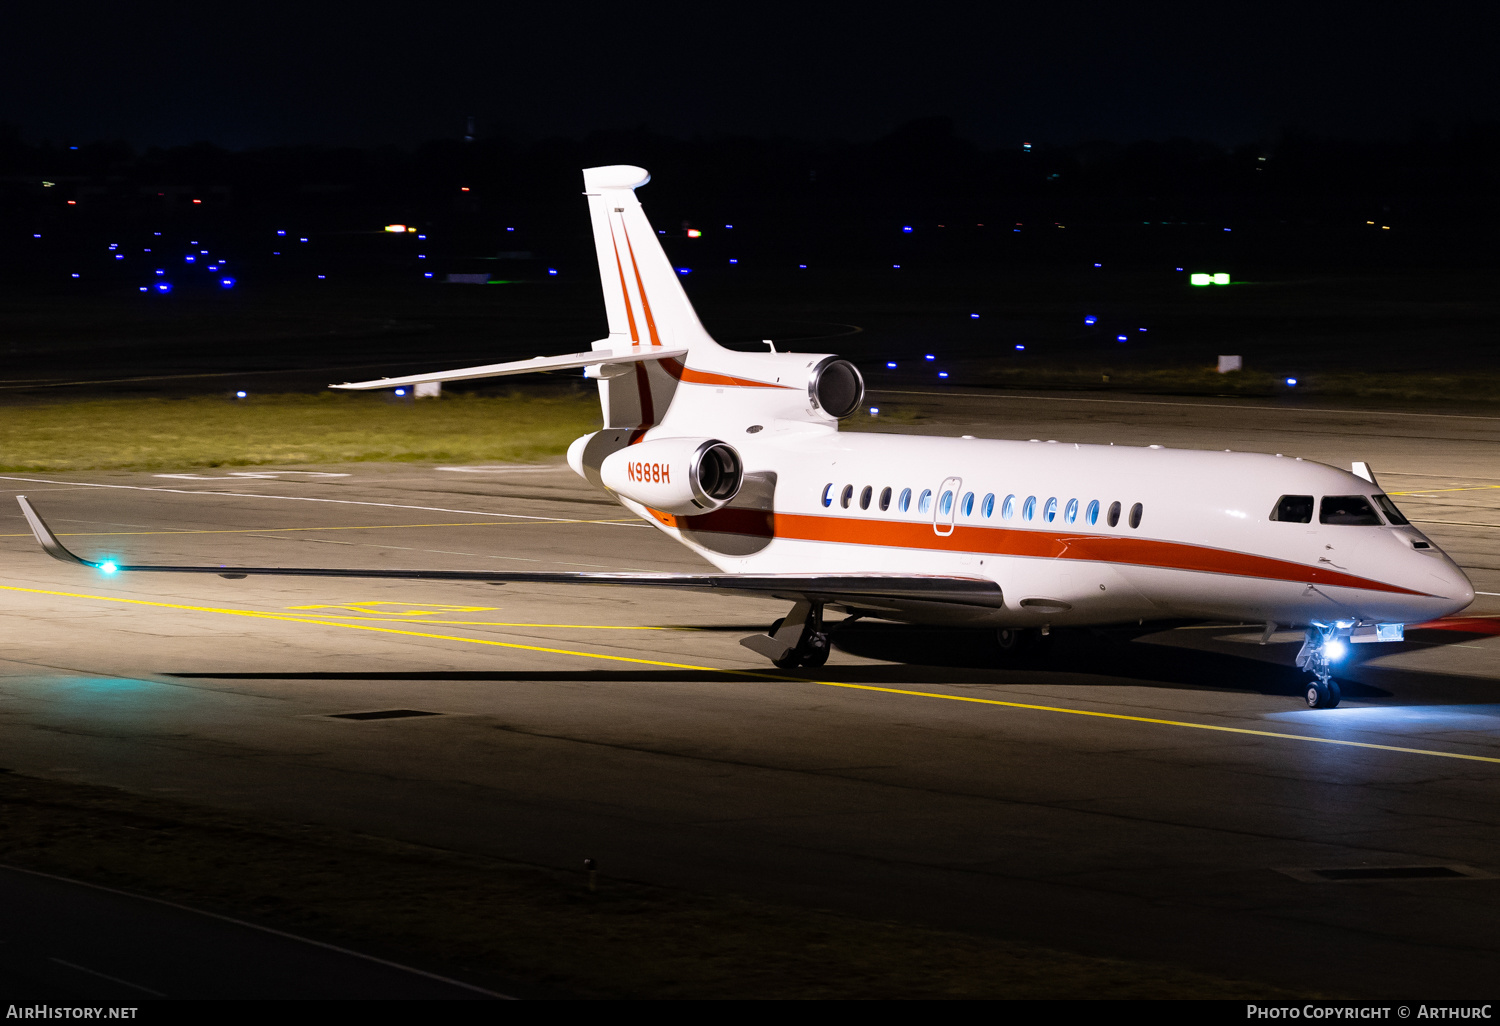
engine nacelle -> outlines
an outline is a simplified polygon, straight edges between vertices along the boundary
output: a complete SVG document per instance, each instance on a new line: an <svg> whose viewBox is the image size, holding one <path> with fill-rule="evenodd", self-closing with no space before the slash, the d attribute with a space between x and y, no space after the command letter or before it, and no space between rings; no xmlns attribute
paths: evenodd
<svg viewBox="0 0 1500 1026"><path fill-rule="evenodd" d="M735 448L717 439L689 438L663 438L625 447L605 457L600 468L600 477L604 486L624 497L665 512L681 515L704 513L722 507L736 496L743 480L743 463Z"/></svg>
<svg viewBox="0 0 1500 1026"><path fill-rule="evenodd" d="M847 360L829 355L814 366L809 377L808 392L812 408L834 419L842 419L852 414L860 407L864 393L864 382L856 366Z"/></svg>

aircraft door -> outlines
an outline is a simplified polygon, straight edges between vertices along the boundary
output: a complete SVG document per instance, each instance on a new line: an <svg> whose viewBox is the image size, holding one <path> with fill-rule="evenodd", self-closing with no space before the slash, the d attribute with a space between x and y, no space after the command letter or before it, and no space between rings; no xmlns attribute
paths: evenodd
<svg viewBox="0 0 1500 1026"><path fill-rule="evenodd" d="M934 518L933 525L935 533L940 536L952 535L959 502L962 481L961 477L949 477L944 479L937 492L934 503Z"/></svg>

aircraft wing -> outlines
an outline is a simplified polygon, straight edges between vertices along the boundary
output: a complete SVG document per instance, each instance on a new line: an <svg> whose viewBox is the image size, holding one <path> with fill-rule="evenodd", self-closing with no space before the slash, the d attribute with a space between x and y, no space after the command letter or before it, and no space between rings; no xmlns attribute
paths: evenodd
<svg viewBox="0 0 1500 1026"><path fill-rule="evenodd" d="M867 607L900 607L912 603L998 608L1004 605L1000 586L987 578L934 575L854 574L704 574L510 571L477 571L168 565L133 565L83 559L65 547L24 496L16 496L24 515L43 551L58 560L108 573L153 572L212 574L232 579L256 576L375 578L463 582L615 585L735 593Z"/></svg>
<svg viewBox="0 0 1500 1026"><path fill-rule="evenodd" d="M553 356L541 356L525 360L476 366L445 371L384 378L365 381L330 385L333 390L372 390L427 383L476 379L546 371L573 369L604 364L625 364L686 356L687 349L668 349L661 347L643 347L622 352L603 350Z"/></svg>

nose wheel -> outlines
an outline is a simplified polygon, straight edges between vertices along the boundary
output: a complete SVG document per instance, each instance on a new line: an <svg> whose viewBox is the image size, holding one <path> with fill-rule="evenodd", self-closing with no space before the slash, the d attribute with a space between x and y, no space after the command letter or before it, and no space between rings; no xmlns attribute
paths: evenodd
<svg viewBox="0 0 1500 1026"><path fill-rule="evenodd" d="M1306 687L1305 698L1309 708L1332 708L1337 706L1341 700L1341 692L1338 684L1330 678L1326 681L1311 681Z"/></svg>

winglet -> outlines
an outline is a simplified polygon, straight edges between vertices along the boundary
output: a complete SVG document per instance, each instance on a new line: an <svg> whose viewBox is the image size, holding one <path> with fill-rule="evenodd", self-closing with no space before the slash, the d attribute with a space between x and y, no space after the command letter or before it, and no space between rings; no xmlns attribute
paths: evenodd
<svg viewBox="0 0 1500 1026"><path fill-rule="evenodd" d="M82 559L66 548L34 509L25 496L18 495L17 500L26 519L36 539L46 553L56 559L68 563L98 569L101 564Z"/></svg>

